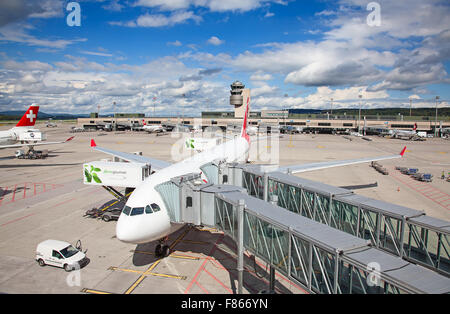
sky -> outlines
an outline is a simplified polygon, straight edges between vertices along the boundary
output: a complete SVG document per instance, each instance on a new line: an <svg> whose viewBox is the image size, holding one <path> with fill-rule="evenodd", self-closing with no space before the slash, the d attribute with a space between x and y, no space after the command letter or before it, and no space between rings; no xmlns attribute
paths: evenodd
<svg viewBox="0 0 450 314"><path fill-rule="evenodd" d="M32 103L40 104L44 113L88 113L100 110L100 114L112 113L116 102L117 112L137 112L152 116L200 115L202 111L232 111L229 104L230 86L236 79L242 82L251 90L251 110L355 108L361 105L364 109L388 107L409 107L411 99L413 107L435 107L437 95L439 107L449 107L450 93L450 3L445 0L366 1L362 0L126 0L87 0L73 1L51 0L8 0L0 2L0 111L24 110Z"/></svg>

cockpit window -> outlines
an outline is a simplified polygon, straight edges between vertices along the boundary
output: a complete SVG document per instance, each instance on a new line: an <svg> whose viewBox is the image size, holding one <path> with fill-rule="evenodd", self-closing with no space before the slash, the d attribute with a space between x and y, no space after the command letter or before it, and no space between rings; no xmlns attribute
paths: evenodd
<svg viewBox="0 0 450 314"><path fill-rule="evenodd" d="M145 208L145 213L148 214L152 214L153 212L152 207L151 209L150 205L147 205Z"/></svg>
<svg viewBox="0 0 450 314"><path fill-rule="evenodd" d="M132 216L140 215L144 213L144 207L136 207L138 208L133 208L131 213L131 217Z"/></svg>
<svg viewBox="0 0 450 314"><path fill-rule="evenodd" d="M154 212L156 212L160 211L160 207L158 205L154 203L155 204L151 204L151 206Z"/></svg>
<svg viewBox="0 0 450 314"><path fill-rule="evenodd" d="M123 213L128 216L130 214L131 208L132 207L126 206L125 206L123 210Z"/></svg>

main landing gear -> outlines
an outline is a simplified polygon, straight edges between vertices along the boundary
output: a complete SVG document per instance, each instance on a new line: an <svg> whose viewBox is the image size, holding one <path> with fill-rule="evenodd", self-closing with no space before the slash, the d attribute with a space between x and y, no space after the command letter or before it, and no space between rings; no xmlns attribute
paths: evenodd
<svg viewBox="0 0 450 314"><path fill-rule="evenodd" d="M168 237L165 238L161 239L160 240L155 249L155 256L158 257L162 257L162 258L166 257L170 255L170 248L169 246L164 244L164 242L168 240Z"/></svg>

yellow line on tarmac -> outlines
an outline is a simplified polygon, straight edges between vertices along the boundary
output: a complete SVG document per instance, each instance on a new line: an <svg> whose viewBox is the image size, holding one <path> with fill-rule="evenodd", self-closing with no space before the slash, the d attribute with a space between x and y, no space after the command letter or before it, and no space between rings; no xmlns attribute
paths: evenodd
<svg viewBox="0 0 450 314"><path fill-rule="evenodd" d="M92 289L88 289L84 288L80 291L84 293L99 294L111 294L113 293L101 291Z"/></svg>
<svg viewBox="0 0 450 314"><path fill-rule="evenodd" d="M144 275L149 275L162 277L178 279L182 280L186 280L187 277L185 276L172 275L156 273L147 273Z"/></svg>
<svg viewBox="0 0 450 314"><path fill-rule="evenodd" d="M140 274L144 276L156 276L184 280L188 277L185 276L174 275L168 274L164 274L151 272L134 270L130 269L119 268L115 267L110 267L109 269L117 271L121 271L125 272L136 273Z"/></svg>
<svg viewBox="0 0 450 314"><path fill-rule="evenodd" d="M149 273L151 273L156 266L160 263L161 259L156 261L155 261L146 272L143 273L135 282L132 286L125 291L125 294L129 294L134 291L135 288L146 278L146 274ZM191 229L186 229L186 231L179 236L170 246L170 249L173 249L174 246L180 242L182 238L184 238L190 230Z"/></svg>
<svg viewBox="0 0 450 314"><path fill-rule="evenodd" d="M214 232L218 232L218 229L212 228L204 228L200 229L196 229L199 231L203 231Z"/></svg>
<svg viewBox="0 0 450 314"><path fill-rule="evenodd" d="M102 209L101 211L104 211L114 205L122 201L123 200L118 200L108 206ZM127 194L124 196L127 197L133 193L134 192L131 192Z"/></svg>
<svg viewBox="0 0 450 314"><path fill-rule="evenodd" d="M171 253L168 257L184 259L187 259L196 260L200 259L199 257L184 255L180 255ZM151 252L139 251L134 251L132 250L131 252L140 254L153 255L155 254Z"/></svg>

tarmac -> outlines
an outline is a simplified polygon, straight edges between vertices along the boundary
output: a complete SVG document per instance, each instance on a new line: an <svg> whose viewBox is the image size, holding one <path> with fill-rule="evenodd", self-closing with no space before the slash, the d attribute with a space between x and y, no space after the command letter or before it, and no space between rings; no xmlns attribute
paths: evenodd
<svg viewBox="0 0 450 314"><path fill-rule="evenodd" d="M171 236L168 242L173 251L169 257L158 259L153 254L156 243L137 245L122 243L115 238L115 221L106 222L82 216L87 210L114 201L113 197L101 187L84 185L82 164L111 157L91 149L90 141L93 137L99 146L126 152L142 151L143 155L170 161L179 139L169 135L160 136L138 132L89 132L70 134L70 128L76 124L58 123L58 128L46 128L44 124L35 126L46 133L49 141L64 140L73 135L74 139L66 144L42 146L34 149L49 149L49 156L42 160L19 160L14 157L15 149L0 149L0 293L54 293L179 294L232 294L237 292L237 258L235 242L216 229L186 226ZM355 193L423 211L430 216L450 221L450 183L440 179L442 171L450 171L450 141L443 139L428 139L423 143L373 137L371 143L355 136L351 141L341 136L301 134L284 136L279 143L279 163L283 165L388 155L398 153L407 145L405 158L380 162L390 172L386 177L365 164L342 167L299 174L298 176L336 186L347 186L378 183L378 187L356 190ZM37 244L48 239L62 240L74 244L80 240L90 262L78 273L67 273L62 269L49 266L40 267L34 259ZM244 293L257 293L268 288L269 269L266 263L245 252ZM414 167L434 175L431 183L418 182L397 172L394 166ZM300 287L277 272L276 281L276 293L307 293ZM1 131L10 128L3 124Z"/></svg>

